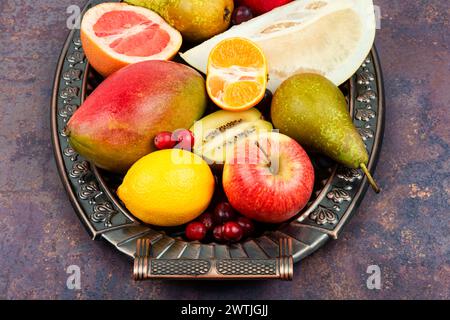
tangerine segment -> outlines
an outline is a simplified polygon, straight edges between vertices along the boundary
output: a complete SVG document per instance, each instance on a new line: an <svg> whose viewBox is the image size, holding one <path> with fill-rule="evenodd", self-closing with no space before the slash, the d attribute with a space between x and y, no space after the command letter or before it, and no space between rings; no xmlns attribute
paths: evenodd
<svg viewBox="0 0 450 320"><path fill-rule="evenodd" d="M262 100L267 84L267 64L265 56L259 47L249 40L241 38L231 38L220 42L212 51L208 61L207 91L211 99L220 107L225 110L238 111L246 110L254 106Z"/></svg>
<svg viewBox="0 0 450 320"><path fill-rule="evenodd" d="M211 52L209 58L209 64L217 68L229 68L233 66L237 66L259 68L266 68L266 60L263 51L256 44L249 40L242 38L231 38L221 41Z"/></svg>
<svg viewBox="0 0 450 320"><path fill-rule="evenodd" d="M247 105L254 100L257 99L260 94L262 88L262 84L257 82L251 81L238 81L240 82L229 83L225 88L223 96L223 100L227 106L233 107L241 107Z"/></svg>
<svg viewBox="0 0 450 320"><path fill-rule="evenodd" d="M224 88L226 83L222 77L218 76L213 76L208 79L208 88L212 96L218 99L220 99L223 94Z"/></svg>

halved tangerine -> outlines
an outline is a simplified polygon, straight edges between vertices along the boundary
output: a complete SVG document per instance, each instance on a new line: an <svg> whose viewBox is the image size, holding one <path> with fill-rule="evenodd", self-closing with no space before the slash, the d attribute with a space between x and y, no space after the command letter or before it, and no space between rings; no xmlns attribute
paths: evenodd
<svg viewBox="0 0 450 320"><path fill-rule="evenodd" d="M208 60L207 77L207 91L210 97L216 105L223 109L233 111L243 111L251 108L260 102L264 96L267 84L267 62L263 52L256 44L249 40L242 38L231 38L221 41L211 52Z"/></svg>
<svg viewBox="0 0 450 320"><path fill-rule="evenodd" d="M84 51L90 63L99 73L105 77L130 64L147 60L168 60L175 56L182 45L182 37L180 33L169 25L158 15L149 9L133 6L123 3L104 3L93 7L87 11L83 18L81 26L81 39Z"/></svg>

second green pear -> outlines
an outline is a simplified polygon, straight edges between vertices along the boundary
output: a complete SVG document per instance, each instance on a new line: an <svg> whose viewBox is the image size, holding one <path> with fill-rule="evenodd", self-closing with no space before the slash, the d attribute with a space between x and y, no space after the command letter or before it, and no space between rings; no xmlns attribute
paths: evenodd
<svg viewBox="0 0 450 320"><path fill-rule="evenodd" d="M271 108L271 115L274 126L282 133L294 138L303 146L323 154L344 165L351 168L359 168L362 164L367 166L368 158L368 153L360 135L354 125L347 109L347 102L342 92L330 81L321 75L309 73L295 75L283 82L274 95Z"/></svg>

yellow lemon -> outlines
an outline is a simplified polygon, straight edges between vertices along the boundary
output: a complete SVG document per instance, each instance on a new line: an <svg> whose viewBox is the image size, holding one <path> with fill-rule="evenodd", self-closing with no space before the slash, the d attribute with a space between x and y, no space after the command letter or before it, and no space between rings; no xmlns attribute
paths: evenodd
<svg viewBox="0 0 450 320"><path fill-rule="evenodd" d="M128 171L121 186L117 189L117 194L130 212L145 223L160 226L178 226L195 219L208 207L214 192L215 181L212 173L207 163L200 157L188 151L177 149L171 149L154 152L138 160Z"/></svg>

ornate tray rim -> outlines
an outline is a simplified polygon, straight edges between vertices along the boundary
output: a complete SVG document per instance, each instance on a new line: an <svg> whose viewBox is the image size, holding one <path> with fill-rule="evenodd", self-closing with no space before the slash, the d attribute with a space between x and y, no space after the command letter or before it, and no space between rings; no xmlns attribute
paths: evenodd
<svg viewBox="0 0 450 320"><path fill-rule="evenodd" d="M65 189L77 214L93 239L104 238L122 252L133 258L135 251L136 240L143 236L150 238L154 247L154 256L158 258L181 258L206 259L215 257L228 258L271 258L277 256L277 238L288 236L294 240L294 261L297 262L314 252L327 242L330 238L337 239L343 227L351 218L368 188L367 178L363 176L359 170L350 170L338 165L313 204L296 219L282 226L278 230L267 232L262 236L236 245L204 244L183 241L169 237L163 232L153 230L138 221L124 209L107 188L101 176L93 165L91 169L89 163L76 154L67 144L62 145L66 139L63 130L64 124L84 99L88 72L88 64L84 55L79 37L79 30L72 30L69 35L63 48L56 69L51 105L51 121L52 141L57 167ZM385 113L383 81L381 67L375 46L369 56L351 80L350 91L350 108L353 119L368 146L370 158L368 168L373 173L379 156L384 132ZM84 9L95 3L105 2L100 0L90 0Z"/></svg>

